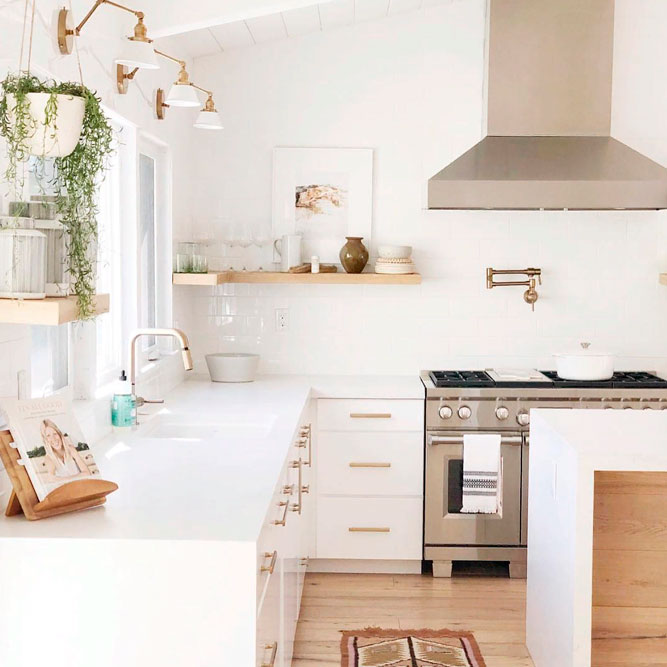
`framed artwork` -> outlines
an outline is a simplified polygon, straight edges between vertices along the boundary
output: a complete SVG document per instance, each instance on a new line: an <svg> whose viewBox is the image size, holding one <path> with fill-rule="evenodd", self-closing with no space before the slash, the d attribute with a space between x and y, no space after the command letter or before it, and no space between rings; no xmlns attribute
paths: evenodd
<svg viewBox="0 0 667 667"><path fill-rule="evenodd" d="M274 238L279 238L286 234L299 234L302 238L302 260L307 263L312 255L319 255L321 262L339 263L338 254L345 242L346 235L363 237L365 245L370 249L372 222L373 166L373 150L364 148L290 148L276 147L273 156L273 202L272 229Z"/></svg>

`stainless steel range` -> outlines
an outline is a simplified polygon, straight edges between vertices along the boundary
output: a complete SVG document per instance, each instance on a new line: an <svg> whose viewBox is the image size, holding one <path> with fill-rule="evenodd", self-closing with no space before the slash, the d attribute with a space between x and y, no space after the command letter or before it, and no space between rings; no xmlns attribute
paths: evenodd
<svg viewBox="0 0 667 667"><path fill-rule="evenodd" d="M667 409L667 381L653 374L644 372L616 372L610 381L586 382L561 380L553 371L490 370L486 371L423 371L420 376L426 389L426 449L424 559L433 561L433 576L451 576L452 561L509 561L510 577L525 577L526 564L529 434L531 408L579 409ZM462 514L463 436L467 433L489 432L501 434L502 514Z"/></svg>

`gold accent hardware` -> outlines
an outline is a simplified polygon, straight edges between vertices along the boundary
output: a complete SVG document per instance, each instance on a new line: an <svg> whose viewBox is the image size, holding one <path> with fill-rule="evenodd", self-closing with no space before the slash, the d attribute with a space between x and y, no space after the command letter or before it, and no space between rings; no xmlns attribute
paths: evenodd
<svg viewBox="0 0 667 667"><path fill-rule="evenodd" d="M393 415L390 413L350 413L350 418L355 419L390 419Z"/></svg>
<svg viewBox="0 0 667 667"><path fill-rule="evenodd" d="M158 120L164 120L166 113L165 109L169 108L169 105L165 103L165 94L163 89L159 88L156 90L155 107L156 116Z"/></svg>
<svg viewBox="0 0 667 667"><path fill-rule="evenodd" d="M310 491L310 485L303 485L301 488L301 492L304 494L308 494Z"/></svg>
<svg viewBox="0 0 667 667"><path fill-rule="evenodd" d="M260 667L274 667L276 659L278 646L278 642L274 642L271 644L265 644L264 647L265 650L271 650L271 656L269 662L262 662Z"/></svg>
<svg viewBox="0 0 667 667"><path fill-rule="evenodd" d="M264 565L260 567L260 572L266 572L270 575L274 573L275 567L277 560L277 555L278 557L277 551L274 550L273 553L269 552L265 552L263 555L264 559L271 559L269 565Z"/></svg>
<svg viewBox="0 0 667 667"><path fill-rule="evenodd" d="M539 297L538 293L536 289L536 284L542 285L541 276L542 269L529 267L525 269L498 270L488 267L486 270L486 283L487 289L493 289L494 287L511 286L524 286L529 288L523 294L524 301L530 305L533 312L535 304ZM498 275L524 275L528 278L523 281L495 281L494 277Z"/></svg>
<svg viewBox="0 0 667 667"><path fill-rule="evenodd" d="M390 468L392 464L389 462L350 462L349 465L350 468Z"/></svg>
<svg viewBox="0 0 667 667"><path fill-rule="evenodd" d="M139 69L137 66L130 72L126 65L116 64L116 77L117 89L119 94L126 94L128 90L130 81L133 80Z"/></svg>
<svg viewBox="0 0 667 667"><path fill-rule="evenodd" d="M148 37L146 27L144 23L144 13L109 0L97 0L77 27L71 28L71 14L68 9L62 8L59 13L57 27L57 37L59 49L61 54L66 55L71 54L73 50L73 38L79 36L82 29L97 9L104 4L109 5L130 13L134 14L137 19L137 23L134 28L134 35L128 39L136 41L153 42Z"/></svg>
<svg viewBox="0 0 667 667"><path fill-rule="evenodd" d="M308 567L309 563L309 557L302 557L304 558L300 558L300 565L306 567Z"/></svg>
<svg viewBox="0 0 667 667"><path fill-rule="evenodd" d="M280 501L277 506L284 508L284 512L281 519L277 519L273 521L273 525L280 526L286 526L286 521L287 515L289 508L289 503L286 501Z"/></svg>
<svg viewBox="0 0 667 667"><path fill-rule="evenodd" d="M295 485L292 484L288 485L284 485L282 491L283 495L292 495L292 494L294 490L294 486Z"/></svg>
<svg viewBox="0 0 667 667"><path fill-rule="evenodd" d="M307 442L308 452L308 459L304 462L308 467L312 467L312 424L306 425L308 426L302 427L301 432L302 437L301 442Z"/></svg>
<svg viewBox="0 0 667 667"><path fill-rule="evenodd" d="M295 512L299 514L301 513L301 504L299 503L295 503L290 506L290 511Z"/></svg>
<svg viewBox="0 0 667 667"><path fill-rule="evenodd" d="M389 533L391 529L388 527L349 527L348 530L350 532L361 532L382 533Z"/></svg>
<svg viewBox="0 0 667 667"><path fill-rule="evenodd" d="M302 479L302 460L300 459L292 461L288 464L290 469L298 469L298 479L297 483L298 497L298 502L292 505L291 510L300 514L302 509L303 504L302 499L303 490Z"/></svg>

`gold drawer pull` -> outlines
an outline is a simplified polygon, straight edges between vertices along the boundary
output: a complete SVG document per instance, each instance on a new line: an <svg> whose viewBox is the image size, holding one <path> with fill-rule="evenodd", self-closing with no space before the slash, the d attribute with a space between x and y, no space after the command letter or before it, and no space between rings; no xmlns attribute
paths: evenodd
<svg viewBox="0 0 667 667"><path fill-rule="evenodd" d="M284 512L282 518L283 519L277 519L273 521L273 524L279 526L286 526L286 520L289 507L289 502L285 501L280 501L277 506L284 508Z"/></svg>
<svg viewBox="0 0 667 667"><path fill-rule="evenodd" d="M278 642L274 642L271 644L266 644L264 647L265 650L271 650L271 656L269 662L262 662L260 667L274 667L276 659L277 654Z"/></svg>
<svg viewBox="0 0 667 667"><path fill-rule="evenodd" d="M278 557L277 551L274 550L273 553L268 552L264 553L264 559L271 558L269 565L265 565L261 566L260 571L263 572L268 572L270 575L274 573L275 567L277 560L277 555Z"/></svg>
<svg viewBox="0 0 667 667"><path fill-rule="evenodd" d="M350 413L350 418L355 419L390 419L393 415L390 413Z"/></svg>
<svg viewBox="0 0 667 667"><path fill-rule="evenodd" d="M392 464L389 462L350 462L349 465L350 468L390 468Z"/></svg>
<svg viewBox="0 0 667 667"><path fill-rule="evenodd" d="M390 533L390 527L349 527L348 530L350 532L361 532L382 533Z"/></svg>

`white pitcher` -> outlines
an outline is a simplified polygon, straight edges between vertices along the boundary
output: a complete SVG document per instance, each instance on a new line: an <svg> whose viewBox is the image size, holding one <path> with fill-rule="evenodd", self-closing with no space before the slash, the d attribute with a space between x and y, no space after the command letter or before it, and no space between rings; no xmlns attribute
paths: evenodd
<svg viewBox="0 0 667 667"><path fill-rule="evenodd" d="M298 266L302 263L301 258L301 246L302 236L296 235L283 235L282 238L274 240L274 248L280 257L281 271L288 272L290 268Z"/></svg>

